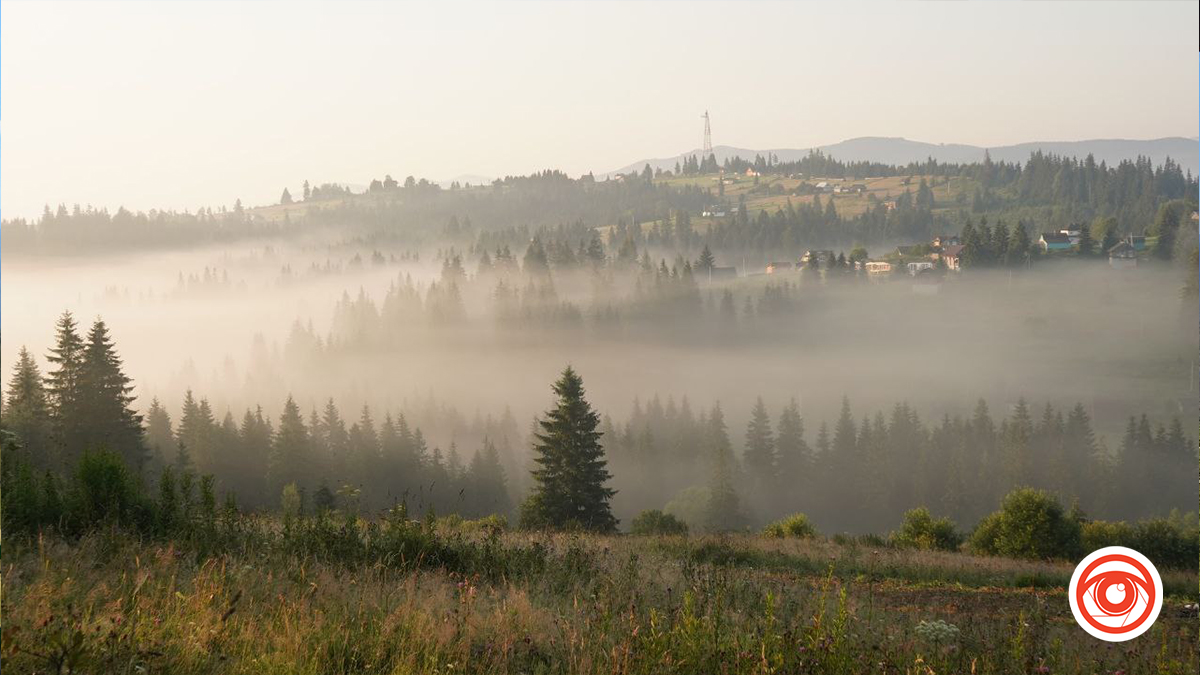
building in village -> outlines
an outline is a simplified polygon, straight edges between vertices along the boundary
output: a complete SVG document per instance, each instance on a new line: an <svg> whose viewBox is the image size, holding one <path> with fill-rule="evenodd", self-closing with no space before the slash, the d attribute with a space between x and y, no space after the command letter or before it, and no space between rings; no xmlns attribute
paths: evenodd
<svg viewBox="0 0 1200 675"><path fill-rule="evenodd" d="M1044 252L1065 251L1069 251L1072 247L1072 243L1068 235L1056 232L1046 232L1041 234L1038 243Z"/></svg>
<svg viewBox="0 0 1200 675"><path fill-rule="evenodd" d="M1137 252L1133 246L1127 241L1121 241L1109 249L1108 253L1110 266L1115 269L1125 269L1137 267Z"/></svg>

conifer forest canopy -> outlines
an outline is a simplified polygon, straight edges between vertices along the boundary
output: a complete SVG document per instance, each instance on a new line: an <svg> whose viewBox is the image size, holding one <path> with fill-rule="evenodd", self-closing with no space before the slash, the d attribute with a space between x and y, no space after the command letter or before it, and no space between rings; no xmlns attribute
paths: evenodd
<svg viewBox="0 0 1200 675"><path fill-rule="evenodd" d="M1133 519L1196 509L1196 178L1173 162L1103 162L1035 153L1022 163L849 163L815 152L802 159L694 157L674 167L600 178L549 171L476 184L372 176L365 191L327 183L284 190L278 204L213 206L193 212L108 210L55 204L35 220L9 219L1 228L6 427L60 463L81 454L90 441L51 434L36 418L70 383L62 363L65 335L76 341L82 380L103 404L82 421L148 476L183 461L252 508L280 509L280 488L293 480L310 490L358 489L364 506L380 510L400 499L470 516L514 512L533 486L539 428L555 401L550 386L569 364L582 379L611 478L613 512L622 530L644 509L665 509L694 524L737 529L803 510L825 531L881 532L895 527L903 510L922 505L971 527L1017 486L1043 487L1101 517ZM704 502L726 486L740 499L726 523L706 521ZM271 456L289 433L306 452L281 478ZM1113 253L1124 242L1132 252L1128 267Z"/></svg>

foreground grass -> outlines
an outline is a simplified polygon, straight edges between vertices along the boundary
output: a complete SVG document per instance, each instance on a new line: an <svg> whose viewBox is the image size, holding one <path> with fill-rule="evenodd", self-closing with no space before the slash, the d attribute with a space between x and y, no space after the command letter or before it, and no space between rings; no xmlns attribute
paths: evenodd
<svg viewBox="0 0 1200 675"><path fill-rule="evenodd" d="M1071 566L842 545L826 541L775 541L749 536L682 538L432 532L421 550L364 557L317 545L289 546L284 535L240 539L241 544L206 552L194 543L145 542L114 531L70 543L57 539L5 544L3 555L3 672L176 673L844 673L1195 673L1199 668L1196 620L1183 605L1196 601L1195 573L1166 572L1170 596L1154 629L1133 642L1111 645L1094 640L1075 625L1064 593Z"/></svg>

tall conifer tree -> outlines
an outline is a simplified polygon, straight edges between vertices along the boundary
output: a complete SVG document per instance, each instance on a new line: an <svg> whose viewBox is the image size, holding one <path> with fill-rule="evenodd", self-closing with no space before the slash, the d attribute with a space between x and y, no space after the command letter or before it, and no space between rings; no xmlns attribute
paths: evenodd
<svg viewBox="0 0 1200 675"><path fill-rule="evenodd" d="M558 403L537 422L539 429L535 434L534 459L538 466L531 472L537 486L522 507L522 520L530 525L557 527L580 527L587 530L606 532L615 530L617 522L608 503L616 491L605 486L610 477L597 428L601 419L585 398L582 379L569 365L553 387Z"/></svg>
<svg viewBox="0 0 1200 675"><path fill-rule="evenodd" d="M50 404L41 374L35 361L26 348L22 347L10 382L3 412L5 426L15 434L36 466L43 469L52 466L51 425Z"/></svg>

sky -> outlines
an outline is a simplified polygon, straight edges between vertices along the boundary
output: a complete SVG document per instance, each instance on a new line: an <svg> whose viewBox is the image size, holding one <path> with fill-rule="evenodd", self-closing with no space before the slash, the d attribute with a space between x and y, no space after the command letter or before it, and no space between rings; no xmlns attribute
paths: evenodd
<svg viewBox="0 0 1200 675"><path fill-rule="evenodd" d="M860 136L901 136L914 140L991 146L1030 141L1196 136L1199 117L1198 2L931 2L927 3L711 2L388 3L382 2L39 2L4 0L0 10L0 217L37 217L45 203L176 210L275 202L285 186L297 193L303 180L363 185L386 174L443 180L470 173L492 177L556 168L574 175L612 170L643 158L679 154L701 145L703 111L711 112L714 144L753 148L811 147Z"/></svg>

